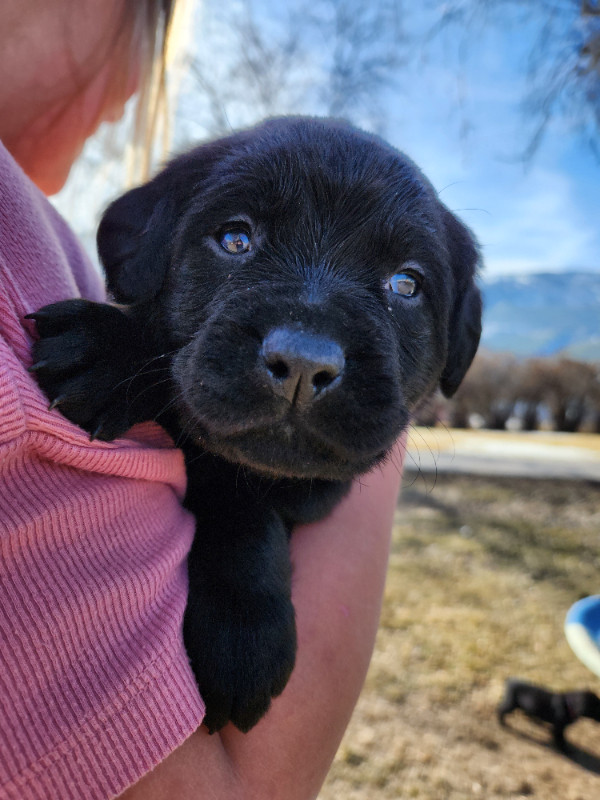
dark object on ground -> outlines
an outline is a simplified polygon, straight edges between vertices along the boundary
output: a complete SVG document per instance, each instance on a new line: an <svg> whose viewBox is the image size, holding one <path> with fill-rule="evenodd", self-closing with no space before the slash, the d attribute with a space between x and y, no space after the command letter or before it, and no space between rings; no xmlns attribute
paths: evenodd
<svg viewBox="0 0 600 800"><path fill-rule="evenodd" d="M504 697L497 710L500 723L505 725L505 716L517 709L521 710L532 719L552 724L553 741L559 750L565 750L568 744L563 736L565 728L584 716L600 722L600 699L591 691L587 690L564 692L553 692L542 687L514 679L507 679Z"/></svg>
<svg viewBox="0 0 600 800"><path fill-rule="evenodd" d="M433 188L411 161L381 140L337 121L284 117L202 146L176 159L151 182L124 195L109 207L99 227L98 246L110 289L119 307L73 299L46 307L34 314L40 339L35 346L33 371L55 406L94 436L111 441L137 422L157 418L185 451L188 474L187 505L199 523L189 562L190 591L184 622L185 643L207 708L206 724L214 732L231 720L244 732L253 726L284 687L294 666L296 638L290 591L289 534L293 525L325 517L346 493L353 479L384 460L420 400L439 385L447 396L455 391L474 357L480 334L481 300L474 281L479 255L471 233L440 203Z"/></svg>

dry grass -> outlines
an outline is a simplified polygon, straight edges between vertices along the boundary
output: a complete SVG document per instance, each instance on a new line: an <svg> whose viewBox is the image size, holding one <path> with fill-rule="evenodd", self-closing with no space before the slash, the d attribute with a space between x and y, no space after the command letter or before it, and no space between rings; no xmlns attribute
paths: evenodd
<svg viewBox="0 0 600 800"><path fill-rule="evenodd" d="M595 453L600 453L600 435L592 433L567 433L547 431L518 432L466 429L451 429L440 427L427 427L413 426L409 434L408 447L416 452L424 448L430 448L434 453L438 451L459 449L465 444L475 445L479 442L495 442L504 445L508 443L550 446L554 448L560 448L567 447Z"/></svg>
<svg viewBox="0 0 600 800"><path fill-rule="evenodd" d="M600 590L600 488L594 484L440 476L433 491L429 479L407 477L398 511L385 602L377 648L361 700L319 799L366 800L408 798L447 800L535 797L544 800L586 800L600 796L600 726L581 720L567 734L576 747L568 759L549 747L549 732L514 714L506 731L497 725L495 711L506 676L520 676L558 689L591 687L600 693L600 683L572 654L563 635L564 614L575 599Z"/></svg>

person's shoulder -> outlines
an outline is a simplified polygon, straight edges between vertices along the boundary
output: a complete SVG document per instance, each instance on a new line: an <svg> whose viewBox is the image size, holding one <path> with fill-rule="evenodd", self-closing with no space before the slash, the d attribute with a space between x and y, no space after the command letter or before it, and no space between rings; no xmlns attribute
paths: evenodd
<svg viewBox="0 0 600 800"><path fill-rule="evenodd" d="M30 180L0 141L0 348L2 352L0 375L0 397L3 403L0 418L1 441L11 440L27 427L27 401L37 397L42 408L41 396L25 369L30 365L34 326L24 316L47 304L83 294L94 300L104 300L104 291L101 279L87 258L74 235L45 197Z"/></svg>
<svg viewBox="0 0 600 800"><path fill-rule="evenodd" d="M72 297L82 296L101 301L105 297L102 279L87 257L75 235L46 198L25 174L0 142L0 267L3 279L1 289L6 301L6 293L10 293L12 302L16 303L15 313L27 313L45 304Z"/></svg>

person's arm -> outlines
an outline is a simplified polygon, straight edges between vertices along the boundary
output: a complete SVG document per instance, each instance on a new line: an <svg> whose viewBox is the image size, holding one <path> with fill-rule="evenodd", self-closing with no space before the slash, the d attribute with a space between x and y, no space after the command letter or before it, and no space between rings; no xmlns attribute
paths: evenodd
<svg viewBox="0 0 600 800"><path fill-rule="evenodd" d="M121 796L121 800L189 800L200 798L258 800L303 800L316 797L326 776L358 698L369 665L377 629L386 572L393 515L400 482L400 446L393 461L357 482L351 493L325 521L296 529L292 537L293 593L299 640L297 662L289 684L262 721L248 734L242 734L230 725L212 737L201 726L181 747Z"/></svg>

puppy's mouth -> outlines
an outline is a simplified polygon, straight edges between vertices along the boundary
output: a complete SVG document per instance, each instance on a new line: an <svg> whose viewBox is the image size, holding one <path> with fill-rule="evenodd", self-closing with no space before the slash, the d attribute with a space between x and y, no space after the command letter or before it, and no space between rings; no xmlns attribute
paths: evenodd
<svg viewBox="0 0 600 800"><path fill-rule="evenodd" d="M337 344L335 339L297 327L274 326L259 347L256 338L240 336L238 328L216 325L206 329L179 352L173 364L173 378L179 389L179 423L190 439L213 454L271 477L347 480L367 471L381 460L408 422L408 412L403 394L389 358L365 335L360 353Z"/></svg>
<svg viewBox="0 0 600 800"><path fill-rule="evenodd" d="M292 443L275 434L271 437L264 436L257 440L254 432L248 434L219 440L210 439L202 444L208 449L229 461L247 466L257 472L273 478L282 478L338 480L347 480L367 471L386 456L384 451L365 459L357 460L329 449L326 445Z"/></svg>
<svg viewBox="0 0 600 800"><path fill-rule="evenodd" d="M347 480L367 471L386 457L388 447L360 453L347 448L318 431L311 430L293 410L278 420L255 420L249 423L219 429L199 422L191 436L205 449L233 463L244 465L261 474L275 478L305 478L332 480Z"/></svg>

